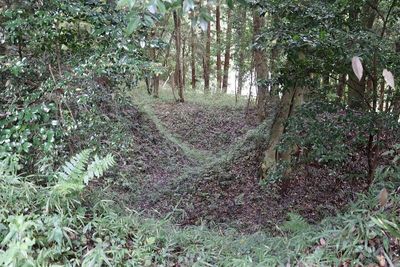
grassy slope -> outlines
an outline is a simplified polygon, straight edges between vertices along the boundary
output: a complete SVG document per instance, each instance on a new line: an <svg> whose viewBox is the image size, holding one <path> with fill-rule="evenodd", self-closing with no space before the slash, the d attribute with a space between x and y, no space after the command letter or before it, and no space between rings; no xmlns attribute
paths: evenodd
<svg viewBox="0 0 400 267"><path fill-rule="evenodd" d="M353 265L359 264L376 263L384 261L390 265L395 263L398 258L395 253L398 248L398 239L394 239L388 232L382 231L382 227L376 222L376 218L387 218L389 214L396 213L399 207L399 198L395 192L397 183L385 183L378 177L376 183L367 195L361 195L356 203L352 204L345 214L327 218L317 225L310 225L302 218L294 214L289 216L290 221L282 225L275 225L275 233L281 233L274 237L261 232L251 235L242 235L233 230L217 233L203 226L191 227L169 231L168 239L186 242L183 249L187 252L192 250L200 252L203 263L231 266L269 266L282 265L288 262L295 262L318 266L323 265L338 265L346 263ZM260 133L265 133L268 123L262 125L257 131L252 131L237 144L232 146L229 152L220 154L211 158L206 154L190 146L186 146L175 136L168 131L154 114L149 105L154 100L147 98L142 106L143 110L149 114L163 133L170 136L169 140L183 147L188 156L198 159L202 163L199 167L187 173L172 183L172 190L184 191L191 190L184 185L195 188L197 174L221 166L238 158L248 147L248 140L260 138ZM390 209L381 210L375 197L383 186L392 189ZM202 98L195 94L189 94L187 100L204 105ZM215 102L206 100L207 105L233 105L232 98L227 101ZM169 196L176 195L176 192ZM262 136L263 141L266 136Z"/></svg>

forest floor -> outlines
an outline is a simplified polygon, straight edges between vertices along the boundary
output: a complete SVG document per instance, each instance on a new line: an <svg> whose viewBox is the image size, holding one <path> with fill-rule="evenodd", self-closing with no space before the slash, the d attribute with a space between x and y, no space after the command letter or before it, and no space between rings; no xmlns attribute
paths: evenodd
<svg viewBox="0 0 400 267"><path fill-rule="evenodd" d="M177 225L196 225L204 223L221 227L231 227L244 232L254 232L264 229L274 232L277 225L287 220L288 213L295 212L304 217L308 222L315 223L327 216L334 215L351 201L362 188L359 181L352 179L336 179L347 171L333 170L321 165L300 165L290 174L290 183L285 181L275 184L264 185L260 177L260 167L274 112L271 106L270 118L262 124L258 123L254 108L247 109L245 99L238 103L228 97L221 101L198 101L196 94L188 95L186 103L179 103L167 98L155 99L137 91L132 97L135 105L125 112L131 122L131 133L135 147L130 162L124 162L126 176L124 182L116 183L107 190L132 210L156 217L171 217ZM360 170L366 162L359 162ZM313 183L318 179L319 183Z"/></svg>

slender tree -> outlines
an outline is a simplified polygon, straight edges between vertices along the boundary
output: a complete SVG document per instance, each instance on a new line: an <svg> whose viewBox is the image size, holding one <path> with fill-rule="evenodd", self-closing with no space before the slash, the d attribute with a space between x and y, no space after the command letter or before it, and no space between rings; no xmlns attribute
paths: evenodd
<svg viewBox="0 0 400 267"><path fill-rule="evenodd" d="M261 122L266 118L265 109L265 105L267 94L268 87L264 81L268 78L267 58L263 50L258 46L256 44L253 53L255 68L256 75L257 79L257 103L258 115ZM264 19L256 9L253 13L253 43L255 44L260 37L262 29L264 25Z"/></svg>
<svg viewBox="0 0 400 267"><path fill-rule="evenodd" d="M207 93L211 92L210 91L210 67L211 47L211 23L208 23L206 35L206 43L205 52L203 58L203 66L204 86L204 91Z"/></svg>
<svg viewBox="0 0 400 267"><path fill-rule="evenodd" d="M222 90L225 94L227 91L228 83L228 79L230 64L231 50L231 41L232 29L231 16L232 12L230 8L228 11L227 18L227 26L226 41L225 46L224 65L224 70L223 79Z"/></svg>
<svg viewBox="0 0 400 267"><path fill-rule="evenodd" d="M182 40L182 80L183 88L187 87L186 86L186 54L185 56L186 50L186 40L185 36Z"/></svg>
<svg viewBox="0 0 400 267"><path fill-rule="evenodd" d="M180 102L184 102L183 91L183 87L182 70L181 53L182 49L181 24L181 19L176 10L173 13L175 32L175 40L176 52L175 83L178 89L178 93L179 97L178 101Z"/></svg>
<svg viewBox="0 0 400 267"><path fill-rule="evenodd" d="M237 34L239 42L238 43L238 82L237 95L241 95L242 93L244 80L245 70L245 52L247 43L245 42L247 41L245 37L244 39L245 30L246 32L247 18L247 13L245 8L241 8L241 9L239 13L239 24L237 30Z"/></svg>
<svg viewBox="0 0 400 267"><path fill-rule="evenodd" d="M195 29L193 25L191 25L191 65L191 85L193 90L197 89L196 88L196 43L195 45L196 36Z"/></svg>
<svg viewBox="0 0 400 267"><path fill-rule="evenodd" d="M217 92L221 90L222 78L222 72L221 67L222 69L221 49L221 17L220 6L219 1L217 1L216 10L216 41L217 53L216 51L217 57L216 67L217 79L217 83L216 88Z"/></svg>

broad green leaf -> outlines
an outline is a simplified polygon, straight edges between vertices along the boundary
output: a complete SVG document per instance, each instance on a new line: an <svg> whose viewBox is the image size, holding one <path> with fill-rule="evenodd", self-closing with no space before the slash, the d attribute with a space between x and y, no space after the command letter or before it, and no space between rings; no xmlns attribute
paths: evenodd
<svg viewBox="0 0 400 267"><path fill-rule="evenodd" d="M136 16L132 18L131 19L128 24L127 31L128 34L131 34L136 31L140 24L140 18Z"/></svg>
<svg viewBox="0 0 400 267"><path fill-rule="evenodd" d="M120 9L127 7L130 9L132 9L135 4L136 4L136 0L119 0L117 4L117 8Z"/></svg>
<svg viewBox="0 0 400 267"><path fill-rule="evenodd" d="M165 5L162 1L158 1L157 4L157 6L159 13L164 14L166 13L166 9Z"/></svg>
<svg viewBox="0 0 400 267"><path fill-rule="evenodd" d="M151 27L154 23L154 21L152 17L148 15L145 15L144 18L144 22L146 26Z"/></svg>

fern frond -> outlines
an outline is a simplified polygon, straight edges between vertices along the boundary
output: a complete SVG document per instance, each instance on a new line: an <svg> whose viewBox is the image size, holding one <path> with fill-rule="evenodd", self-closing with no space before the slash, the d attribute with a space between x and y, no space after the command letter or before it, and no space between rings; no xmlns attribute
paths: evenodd
<svg viewBox="0 0 400 267"><path fill-rule="evenodd" d="M103 176L104 172L114 165L115 161L112 155L108 154L105 158L101 159L96 155L95 156L93 162L89 165L87 170L84 176L83 177L83 182L87 185L89 181L95 177L99 178L99 177Z"/></svg>
<svg viewBox="0 0 400 267"><path fill-rule="evenodd" d="M84 189L91 179L101 177L104 173L106 171L115 164L114 158L110 154L103 158L100 158L95 154L94 159L89 165L90 155L93 150L89 150L85 150L75 156L61 168L62 170L57 173L58 180L56 184L51 187L51 191L46 210L54 206L59 206L63 203L67 205L74 202L79 202L77 198L78 196Z"/></svg>
<svg viewBox="0 0 400 267"><path fill-rule="evenodd" d="M61 179L64 180L77 180L84 175L85 171L85 168L89 161L90 155L92 151L91 149L87 149L72 157L70 161L65 163L65 164L61 167L62 171L59 171L57 176Z"/></svg>
<svg viewBox="0 0 400 267"><path fill-rule="evenodd" d="M62 181L54 186L53 189L53 193L60 197L65 197L74 193L82 191L84 189L84 185L76 183L66 181Z"/></svg>

